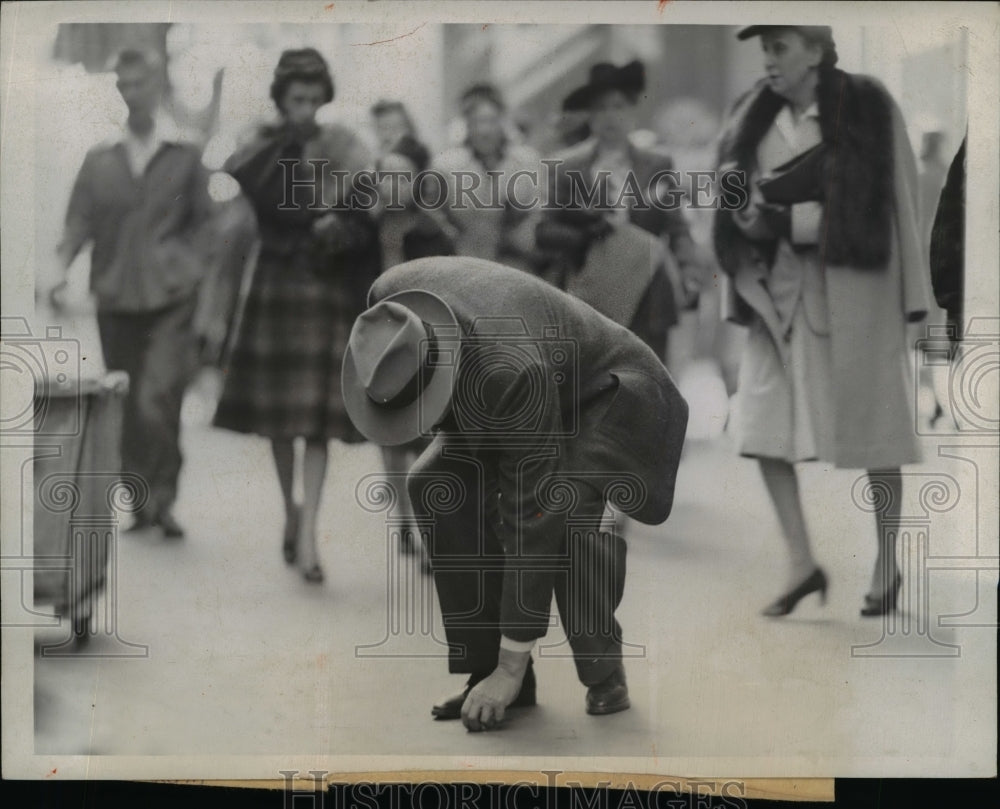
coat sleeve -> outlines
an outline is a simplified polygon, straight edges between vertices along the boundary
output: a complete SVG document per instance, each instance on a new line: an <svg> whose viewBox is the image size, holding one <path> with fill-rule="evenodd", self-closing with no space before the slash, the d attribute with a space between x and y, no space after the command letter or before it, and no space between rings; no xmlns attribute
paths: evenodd
<svg viewBox="0 0 1000 809"><path fill-rule="evenodd" d="M539 258L535 238L536 227L541 219L540 207L544 194L539 185L541 156L532 149L522 147L513 152L517 160L513 170L504 180L508 183L505 218L500 247L502 252L534 265Z"/></svg>
<svg viewBox="0 0 1000 809"><path fill-rule="evenodd" d="M670 249L684 273L688 271L688 267L697 263L697 258L693 240L690 231L690 227L681 208L669 208L663 211L663 215L661 232L668 237ZM663 157L657 167L658 171L668 171L673 169L673 161L668 157ZM668 178L664 178L667 182L674 183Z"/></svg>
<svg viewBox="0 0 1000 809"><path fill-rule="evenodd" d="M190 204L190 225L191 239L202 253L206 255L216 246L210 243L218 211L209 194L208 186L209 180L209 174L202 162L200 152L193 147L194 151L188 189L188 196Z"/></svg>
<svg viewBox="0 0 1000 809"><path fill-rule="evenodd" d="M460 162L455 150L448 150L434 157L430 170L440 176L446 195L445 205L434 207L435 215L439 217L443 227L453 240L457 240L463 230L464 223L455 210L458 191L455 184L456 176L456 171L460 170Z"/></svg>
<svg viewBox="0 0 1000 809"><path fill-rule="evenodd" d="M93 236L93 220L95 204L93 198L93 154L88 153L75 180L68 205L64 228L63 236L57 248L57 252L64 266L68 267L81 249Z"/></svg>

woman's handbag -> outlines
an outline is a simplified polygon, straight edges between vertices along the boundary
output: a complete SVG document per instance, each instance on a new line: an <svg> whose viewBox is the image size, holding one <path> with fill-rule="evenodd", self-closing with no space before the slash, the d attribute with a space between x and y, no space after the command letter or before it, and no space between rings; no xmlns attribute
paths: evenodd
<svg viewBox="0 0 1000 809"><path fill-rule="evenodd" d="M774 169L765 177L758 181L758 187L766 202L771 204L787 206L806 201L817 201L823 199L824 168L827 152L825 144L822 142Z"/></svg>

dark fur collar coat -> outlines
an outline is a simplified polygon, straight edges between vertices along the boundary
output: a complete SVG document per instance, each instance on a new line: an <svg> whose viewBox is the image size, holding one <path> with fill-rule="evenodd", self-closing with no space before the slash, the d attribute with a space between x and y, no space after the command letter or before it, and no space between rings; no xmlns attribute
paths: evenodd
<svg viewBox="0 0 1000 809"><path fill-rule="evenodd" d="M893 139L892 102L884 88L870 77L833 69L821 72L817 95L821 132L828 151L825 169L825 237L820 246L825 264L875 270L884 268L889 258L893 210ZM719 153L719 166L734 164L749 175L756 169L756 148L786 102L763 81L736 103L728 130L723 133ZM717 255L724 271L733 276L747 246L729 211L720 210L715 219L713 235Z"/></svg>

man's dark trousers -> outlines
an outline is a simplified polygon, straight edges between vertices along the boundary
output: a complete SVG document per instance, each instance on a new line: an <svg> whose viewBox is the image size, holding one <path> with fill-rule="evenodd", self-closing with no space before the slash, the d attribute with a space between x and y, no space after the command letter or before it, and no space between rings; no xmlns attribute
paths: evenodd
<svg viewBox="0 0 1000 809"><path fill-rule="evenodd" d="M192 327L196 298L192 296L159 310L135 313L98 311L98 323L105 363L109 370L121 370L128 373L130 381L125 407L122 440L122 471L140 475L149 487L150 498L146 508L153 515L170 508L175 501L182 458L179 440L181 407L185 390L196 367L196 341Z"/></svg>
<svg viewBox="0 0 1000 809"><path fill-rule="evenodd" d="M452 446L452 453L422 455L422 459L434 456L433 467L422 466L419 458L410 474L408 484L417 519L426 537L450 655L449 670L453 673L488 674L496 667L501 634L500 615L505 566L517 566L530 576L529 571L545 568L554 571L554 597L582 684L589 686L605 681L621 661L621 628L614 615L624 593L627 548L623 539L600 529L606 505L601 492L587 479L560 478L563 493L571 489L575 502L560 527L559 552L546 557L505 552L497 528L497 484L488 453L470 453L462 441L441 433L436 440ZM539 616L545 627L549 617Z"/></svg>

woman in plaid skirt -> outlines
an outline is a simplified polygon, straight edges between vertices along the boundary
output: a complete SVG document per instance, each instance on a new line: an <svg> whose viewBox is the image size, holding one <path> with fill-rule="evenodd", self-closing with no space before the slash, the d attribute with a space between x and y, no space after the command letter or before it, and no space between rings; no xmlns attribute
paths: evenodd
<svg viewBox="0 0 1000 809"><path fill-rule="evenodd" d="M281 119L275 124L260 128L251 142L231 156L226 165L255 209L260 237L260 253L235 344L226 369L225 385L215 419L216 426L270 438L286 511L283 551L287 564L298 562L306 581L318 583L324 579L316 548L316 522L327 465L328 440L363 441L346 414L340 390L340 370L352 323L364 308L365 296L379 269L377 229L359 201L351 178L371 167L367 150L353 133L342 126L318 126L314 119L319 108L334 99L334 86L326 62L316 50L310 48L283 52L270 89ZM294 500L295 438L304 438L305 449L301 467L304 497L300 507ZM314 200L337 209L333 211L310 207Z"/></svg>

